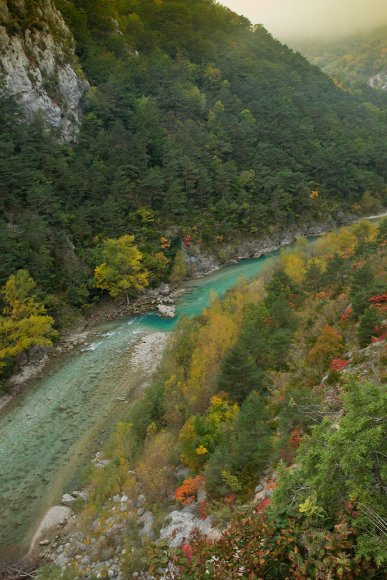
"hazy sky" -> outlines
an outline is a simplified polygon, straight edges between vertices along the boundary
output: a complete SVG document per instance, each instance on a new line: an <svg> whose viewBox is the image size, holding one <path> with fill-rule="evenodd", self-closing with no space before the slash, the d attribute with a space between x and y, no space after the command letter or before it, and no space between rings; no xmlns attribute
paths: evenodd
<svg viewBox="0 0 387 580"><path fill-rule="evenodd" d="M261 23L276 37L286 40L295 36L313 37L315 35L324 36L349 34L356 31L374 27L387 22L387 0L220 0L221 3L238 13L246 16L254 23Z"/></svg>

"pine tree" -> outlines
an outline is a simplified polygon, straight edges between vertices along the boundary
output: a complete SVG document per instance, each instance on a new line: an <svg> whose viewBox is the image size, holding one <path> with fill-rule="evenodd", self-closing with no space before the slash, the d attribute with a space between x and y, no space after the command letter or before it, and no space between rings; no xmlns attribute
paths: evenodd
<svg viewBox="0 0 387 580"><path fill-rule="evenodd" d="M254 390L261 390L263 387L264 371L262 367L258 365L256 359L253 355L250 349L246 348L246 342L239 341L229 350L222 363L218 385L220 389L226 391L231 395L232 399L238 402L243 402L249 393Z"/></svg>
<svg viewBox="0 0 387 580"><path fill-rule="evenodd" d="M363 348L369 345L372 338L377 336L379 334L377 328L381 323L381 318L380 314L376 308L370 306L364 313L360 319L359 323L358 332L359 345Z"/></svg>
<svg viewBox="0 0 387 580"><path fill-rule="evenodd" d="M305 277L303 281L303 285L306 290L310 292L316 293L320 292L322 286L323 276L322 271L320 267L316 262L312 262L308 268Z"/></svg>

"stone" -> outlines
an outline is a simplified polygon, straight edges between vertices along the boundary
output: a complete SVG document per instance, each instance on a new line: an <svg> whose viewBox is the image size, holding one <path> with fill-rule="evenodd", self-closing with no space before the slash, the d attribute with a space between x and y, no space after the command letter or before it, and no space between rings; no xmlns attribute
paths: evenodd
<svg viewBox="0 0 387 580"><path fill-rule="evenodd" d="M72 493L73 497L82 499L82 500L86 502L88 499L88 493L85 491L73 491Z"/></svg>
<svg viewBox="0 0 387 580"><path fill-rule="evenodd" d="M171 505L167 507L168 514L169 513L170 513L177 510L178 508L179 507L175 504L173 505Z"/></svg>
<svg viewBox="0 0 387 580"><path fill-rule="evenodd" d="M69 494L65 494L62 496L61 503L61 504L66 505L71 505L75 500L76 502L76 498Z"/></svg>
<svg viewBox="0 0 387 580"><path fill-rule="evenodd" d="M169 318L174 318L176 315L176 307L174 306L168 306L164 304L160 304L156 307L159 313L162 317Z"/></svg>
<svg viewBox="0 0 387 580"><path fill-rule="evenodd" d="M182 481L188 478L189 476L189 470L188 468L184 466L179 466L181 467L176 468L175 473L175 477L178 481Z"/></svg>
<svg viewBox="0 0 387 580"><path fill-rule="evenodd" d="M255 502L260 502L264 500L265 498L265 490L263 490L259 492L255 495L254 501L255 499Z"/></svg>
<svg viewBox="0 0 387 580"><path fill-rule="evenodd" d="M42 535L44 531L52 529L60 525L64 525L68 520L71 516L71 510L69 507L61 506L54 506L47 512L40 525L31 544L33 546L37 539Z"/></svg>
<svg viewBox="0 0 387 580"><path fill-rule="evenodd" d="M170 288L168 284L164 283L163 283L159 286L158 291L158 293L163 296L168 296L170 293Z"/></svg>
<svg viewBox="0 0 387 580"><path fill-rule="evenodd" d="M64 554L62 554L54 561L54 565L60 568L65 568L67 565L69 560L68 559Z"/></svg>
<svg viewBox="0 0 387 580"><path fill-rule="evenodd" d="M202 520L191 513L177 510L169 514L170 523L162 528L160 532L160 539L166 539L172 548L180 546L184 541L188 540L193 529L197 528L205 535L210 538L214 538L219 537L220 532L213 528L213 521L211 517Z"/></svg>
<svg viewBox="0 0 387 580"><path fill-rule="evenodd" d="M28 120L32 120L34 114L40 111L48 124L59 129L64 139L71 141L79 131L81 108L80 104L83 93L89 88L88 82L81 77L73 63L75 59L75 45L74 40L60 13L51 0L46 0L44 8L44 26L39 30L35 28L27 28L24 33L8 34L6 27L0 26L0 68L9 91L16 97L25 113ZM55 85L55 94L49 89L54 79ZM34 20L39 18L38 13Z"/></svg>
<svg viewBox="0 0 387 580"><path fill-rule="evenodd" d="M142 538L146 538L149 539L154 540L156 537L155 533L153 529L154 521L154 517L152 513L153 512L147 511L141 516L140 521L141 522L143 526L139 533Z"/></svg>
<svg viewBox="0 0 387 580"><path fill-rule="evenodd" d="M146 499L145 495L141 494L137 497L137 507L142 507L142 505L146 503Z"/></svg>
<svg viewBox="0 0 387 580"><path fill-rule="evenodd" d="M375 89L382 90L387 90L387 72L382 71L378 73L371 77L368 81L368 85L373 88Z"/></svg>
<svg viewBox="0 0 387 580"><path fill-rule="evenodd" d="M46 546L49 545L49 540L46 539L41 541L38 543L42 546Z"/></svg>
<svg viewBox="0 0 387 580"><path fill-rule="evenodd" d="M129 498L125 495L121 497L121 503L128 503L129 499Z"/></svg>

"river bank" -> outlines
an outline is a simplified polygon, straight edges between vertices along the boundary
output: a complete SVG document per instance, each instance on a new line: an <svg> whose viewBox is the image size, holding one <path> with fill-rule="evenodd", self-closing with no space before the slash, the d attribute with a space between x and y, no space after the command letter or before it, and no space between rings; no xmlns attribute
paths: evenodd
<svg viewBox="0 0 387 580"><path fill-rule="evenodd" d="M51 545L53 541L53 531L55 536L57 532L54 530L60 530L63 536L76 524L77 517L70 507L77 500L86 501L88 497L87 491L74 490L71 494L65 494L62 499L61 505L52 506L43 517L31 541L26 558L29 559L35 557L35 548L41 552L43 546ZM169 337L168 333L162 332L156 332L142 335L134 345L127 359L126 364L130 372L142 377L139 388L136 393L136 397L141 396L159 366ZM94 453L94 458L90 459L91 463L102 469L108 464L108 460L103 459L103 451L99 450ZM124 404L129 402L124 396L119 396L116 401Z"/></svg>
<svg viewBox="0 0 387 580"><path fill-rule="evenodd" d="M168 333L143 330L139 333L134 328L126 340L127 331L133 326L124 324L117 329L109 327L91 335L78 355L69 353L74 368L68 368L68 363L58 365L59 361L51 360L49 375L38 384L33 384L11 403L7 413L0 414L2 436L0 444L0 458L3 468L0 474L0 511L2 522L0 549L0 561L17 561L28 551L33 531L31 524L40 522L44 513L48 513L40 530L35 536L34 545L42 531L58 525L62 528L69 517L69 513L63 515L63 510L53 509L64 492L68 494L80 488L80 475L94 457L103 465L101 451L114 424L124 415L129 404L141 397L160 361L168 338ZM95 366L100 357L106 368L100 374ZM61 519L59 523L56 511Z"/></svg>
<svg viewBox="0 0 387 580"><path fill-rule="evenodd" d="M182 247L188 270L188 279L182 280L180 284L171 287L164 283L158 288L145 290L128 305L119 300L104 300L94 307L88 315L79 319L76 324L65 331L57 345L52 349L43 351L43 356L33 359L22 367L19 372L11 377L8 382L8 392L0 398L0 410L4 407L31 382L42 377L46 371L52 359L73 352L86 345L98 325L106 321L111 321L155 311L161 306L168 308L173 307L177 299L187 291L187 282L207 276L229 265L251 258L255 259L278 250L295 242L299 237L306 236L310 237L323 235L340 225L348 225L357 221L379 219L387 216L387 211L369 216L341 215L335 220L331 217L324 223L309 223L283 230L261 238L240 240L233 244L225 244L222 250L222 257L217 256L198 245Z"/></svg>

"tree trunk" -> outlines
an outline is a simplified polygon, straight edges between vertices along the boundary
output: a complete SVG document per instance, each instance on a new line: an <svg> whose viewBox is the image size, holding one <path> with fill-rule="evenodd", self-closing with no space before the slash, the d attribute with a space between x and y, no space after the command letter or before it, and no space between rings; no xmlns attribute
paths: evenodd
<svg viewBox="0 0 387 580"><path fill-rule="evenodd" d="M129 305L129 298L127 290L125 290L125 292L126 304Z"/></svg>

